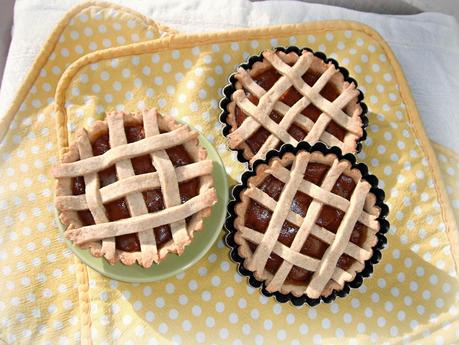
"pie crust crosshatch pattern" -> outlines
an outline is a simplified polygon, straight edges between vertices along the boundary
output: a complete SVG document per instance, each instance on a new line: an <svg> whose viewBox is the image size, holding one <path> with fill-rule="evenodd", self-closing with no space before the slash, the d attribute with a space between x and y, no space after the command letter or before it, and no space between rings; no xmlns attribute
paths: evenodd
<svg viewBox="0 0 459 345"><path fill-rule="evenodd" d="M74 14L74 21L61 23L59 34L53 35L31 78L27 81L5 126L7 130L0 146L0 192L6 202L0 204L0 219L6 227L0 238L0 256L2 263L0 286L0 338L12 343L33 338L38 343L52 340L91 343L126 343L135 338L144 343L225 343L232 340L250 343L287 342L300 345L305 338L317 342L381 343L388 341L432 344L436 341L453 342L458 338L458 288L451 236L456 229L449 220L432 153L401 70L391 51L378 34L363 25L349 22L322 22L201 35L177 35L169 39L151 40L150 28L143 21L114 5L102 11L92 5ZM267 48L288 45L307 46L339 61L358 80L370 109L368 137L359 156L379 178L386 192L386 202L395 212L390 214L389 247L385 249L384 261L375 266L373 276L345 298L311 308L294 308L259 295L234 268L222 241L218 242L198 264L173 278L154 283L130 284L108 279L79 263L66 246L56 224L52 191L55 185L49 169L57 163L58 145L68 127L71 142L77 128L87 128L110 111L158 107L160 111L189 123L203 133L220 152L232 182L238 179L244 167L228 149L217 122L219 93L237 64ZM98 49L109 42L113 48L119 41L144 43L88 55L67 72L66 65L74 61L76 51L72 31L79 33L79 43L86 55L96 43ZM68 106L69 122L53 112L52 99L60 74L64 72L69 78L56 95ZM57 138L54 132L56 117L61 132ZM92 28L92 36L86 36L85 28ZM211 305L212 315L204 312Z"/></svg>
<svg viewBox="0 0 459 345"><path fill-rule="evenodd" d="M368 174L367 167L361 163L357 164L352 154L343 155L338 147L329 148L319 142L312 147L303 141L297 146L285 145L278 151L269 151L266 160L256 160L252 169L243 174L242 183L233 189L233 200L228 207L230 215L225 225L228 230L226 242L232 248L231 256L238 264L239 272L249 277L250 284L255 287L263 286L262 293L267 296L274 295L279 302L289 301L296 305L307 303L313 307L321 301L329 303L337 296L345 296L351 287L358 288L362 283L362 278L369 276L381 257L380 251L387 242L385 235L390 226L386 219L389 210L383 202L384 192L377 187L378 181L376 177Z"/></svg>
<svg viewBox="0 0 459 345"><path fill-rule="evenodd" d="M380 179L380 186L387 191L386 203L397 210L390 217L391 228L387 234L390 245L383 263L375 265L373 277L364 281L361 286L339 302L318 305L307 321L309 334L330 334L321 325L324 318L344 332L345 336L354 337L357 324L362 323L381 339L419 332L429 326L427 319L420 319L414 308L410 316L398 312L405 310L404 296L415 300L419 292L410 290L410 283L414 280L418 286L426 286L425 278L412 275L412 267L423 266L424 272L432 270L448 284L446 289L458 286L454 277L456 273L445 220L436 187L437 181L429 168L426 147L417 145L420 139L415 110L401 75L396 71L391 53L374 33L351 23L336 28L337 23L329 23L331 30L323 23L318 26L283 26L272 31L247 30L217 34L210 43L208 35L196 35L190 42L190 35L175 35L169 39L132 46L116 51L101 51L76 65L62 78L58 106L66 118L58 114L57 119L63 134L74 136L74 129L85 123L94 121L108 111L157 107L159 111L169 114L202 132L217 149L233 182L239 180L246 166L238 161L236 152L228 150L225 137L221 135L222 126L218 119L221 90L227 83L227 78L241 62L267 48L292 45L307 46L337 60L359 80L359 86L366 95L371 125L359 157ZM179 312L174 322L162 321L168 326L160 326L163 333L180 335L191 327L195 333L203 332L207 339L213 339L214 329L226 328L222 336L239 338L243 335L242 328L245 323L252 331L247 335L254 343L256 335L263 331L263 338L277 339L277 330L264 326L270 318L263 316L260 324L261 309L270 316L272 303L260 304L253 292L228 261L228 253L221 242L209 254L207 260L177 277L186 282L164 281L166 294L154 306L143 293L143 288L117 284L128 291L133 300L143 301L141 311L158 313L168 320L170 309L164 306L177 300L173 296L193 294L202 297L196 304L202 309L204 304L213 303L216 307L217 316L210 320L200 314L191 318L193 305L185 304L186 311ZM456 297L427 287L433 300L441 299L438 305L434 303L423 304L424 314L438 314L450 320L449 308ZM280 312L284 321L280 327L287 333L299 336L299 328L304 321L304 314L287 305ZM413 230L416 224L422 224L429 215L429 222L434 221L424 231L435 231L436 243L441 250L432 250ZM427 205L417 205L416 213L397 212L420 198L422 194ZM101 328L98 317L105 316L103 302L94 301L98 306L98 312L90 315ZM111 283L92 276L99 291L109 291ZM239 326L228 328L226 315L233 313L232 320L241 320ZM346 310L347 316L328 312L330 307ZM247 310L241 312L237 303L241 297L245 300ZM365 305L368 317L362 318L361 310L351 305ZM289 313L294 314L295 322L288 324L285 319ZM115 328L122 325L113 317L109 317L110 323ZM142 317L145 333L150 321ZM422 169L423 179L411 173ZM413 184L412 195L403 195ZM81 81L81 75L89 75L90 79ZM362 332L359 336L371 339ZM212 265L218 259L221 265ZM170 296L166 291L175 291ZM377 303L384 299L384 304Z"/></svg>
<svg viewBox="0 0 459 345"><path fill-rule="evenodd" d="M0 339L6 343L29 342L40 344L50 341L78 342L90 339L89 331L90 319L83 311L89 309L89 301L85 301L83 292L88 281L84 276L85 268L67 247L58 229L53 205L55 181L51 174L51 167L58 162L58 149L55 122L54 97L58 82L62 74L73 62L95 50L159 38L170 32L169 28L157 24L152 20L130 9L110 3L93 1L80 4L68 12L57 25L28 73L8 110L2 109L0 131L0 217L3 229L0 235L0 250L2 278L0 282Z"/></svg>
<svg viewBox="0 0 459 345"><path fill-rule="evenodd" d="M161 115L153 109L133 114L117 112L109 113L104 121L97 121L88 130L82 129L78 131L75 142L71 144L60 165L54 168L53 173L57 180L56 204L63 224L68 226L65 232L67 238L77 245L90 248L92 255L105 257L112 265L120 260L124 264L131 265L137 262L148 269L153 262L158 263L170 252L181 254L192 240L194 232L203 229L203 219L210 214L212 205L217 201L212 178L212 161L207 159L207 153L197 140L198 132L190 130L188 126L178 124L172 118Z"/></svg>
<svg viewBox="0 0 459 345"><path fill-rule="evenodd" d="M345 153L349 152L354 153L360 151L362 142L366 137L365 128L369 122L366 116L367 108L363 101L363 94L357 87L357 82L349 76L349 72L333 59L329 59L321 52L313 52L308 48L300 48L292 46L286 48L278 47L272 50L266 50L256 56L250 57L246 63L241 64L229 79L230 83L223 90L224 97L220 104L222 111L220 118L224 125L223 133L228 136L229 147L241 152L239 158L242 162L248 159L250 163L264 156L268 150L278 148L284 143L295 145L301 140L313 144L319 140L330 146L337 146Z"/></svg>

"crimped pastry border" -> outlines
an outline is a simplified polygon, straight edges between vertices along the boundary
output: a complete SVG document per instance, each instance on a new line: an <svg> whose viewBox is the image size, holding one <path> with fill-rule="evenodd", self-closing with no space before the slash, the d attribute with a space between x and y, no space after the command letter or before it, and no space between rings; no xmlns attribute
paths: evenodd
<svg viewBox="0 0 459 345"><path fill-rule="evenodd" d="M291 145L283 145L280 150L270 150L265 159L255 161L252 169L243 174L241 183L234 187L232 194L233 198L228 207L229 216L225 224L227 231L225 241L231 249L231 258L238 263L238 271L249 278L250 285L261 288L261 292L266 296L275 296L276 300L283 303L290 302L295 305L307 304L313 307L321 302L330 303L337 297L344 297L349 293L351 288L356 288L361 285L363 278L370 276L373 271L373 265L378 263L381 258L381 251L387 242L385 235L389 228L389 224L386 219L388 208L384 203L384 192L377 187L378 181L376 177L368 173L368 169L364 163L356 163L355 155L349 154L343 155L340 149L336 147L330 148L321 143L317 143L311 147L308 143L302 142L295 147ZM266 290L266 286L274 276L265 270L262 275L257 275L246 269L245 261L252 253L242 237L238 235L238 224L243 224L243 214L247 206L248 198L243 198L243 192L248 185L259 183L264 177L264 172L273 160L287 161L289 160L301 150L315 154L315 159L320 156L324 161L337 159L348 161L350 166L348 172L351 176L356 177L360 175L371 185L369 204L373 212L378 212L379 230L373 238L366 238L365 248L371 248L373 252L371 258L365 261L365 265L354 264L350 267L355 270L353 277L350 281L346 281L343 287L332 283L328 284L324 293L320 298L311 298L304 293L305 287L299 287L293 284L285 284L280 291L271 293Z"/></svg>
<svg viewBox="0 0 459 345"><path fill-rule="evenodd" d="M116 249L115 254L112 260L108 260L110 264L114 264L120 261L124 264L129 265L137 263L147 268L150 267L142 262L141 252L128 252ZM200 211L192 216L187 227L188 232L190 237L188 242L183 245L186 246L191 242L194 232L202 230L204 217L205 218L211 214L211 207ZM194 139L183 144L184 148L196 162L207 159L207 151L199 143L199 139ZM83 226L76 211L68 210L60 210L59 217L62 223L69 229L78 228ZM88 130L82 129L79 131L86 131L91 142L108 132L108 126L106 121L98 120ZM171 131L183 125L179 124L172 118L158 114L158 125L161 131ZM71 178L58 178L56 186L56 196L72 195L71 186ZM67 163L73 162L79 160L79 156L77 144L77 140L71 143L67 152L63 155L62 162ZM142 113L123 113L123 120L125 125L143 125ZM80 247L89 249L91 254L96 257L102 257L101 246L101 241L95 241L84 244ZM177 253L177 249L172 239L163 247L158 252L159 259L158 263L165 258L168 253ZM212 175L208 174L200 177L200 184L199 191L202 192L213 187L213 179Z"/></svg>
<svg viewBox="0 0 459 345"><path fill-rule="evenodd" d="M360 142L366 138L365 128L367 124L366 112L367 110L366 105L362 102L363 94L358 90L356 81L349 77L348 71L342 67L341 68L335 60L328 59L321 53L314 53L308 49L304 48L291 47L285 48L280 47L272 49L286 64L294 64L298 59L303 51L307 51L312 54L313 58L311 65L308 69L314 72L324 73L329 66L333 66L338 72L332 76L331 81L341 91L352 84L359 92L359 96L352 99L345 107L346 111L356 123L361 123L361 132L359 136L348 133L345 137L343 143L346 152L359 152L361 147ZM229 130L225 129L224 134L234 132L238 127L235 114L236 104L232 96L233 91L243 88L240 80L240 74L238 70L229 77L230 83L226 86L224 91L225 97L220 103L228 103L220 116L221 121L230 126ZM261 55L249 57L246 63L241 64L240 67L246 69L252 78L272 68L271 64L265 59ZM245 161L250 161L255 154L244 140L238 147L229 147L232 149L240 150Z"/></svg>

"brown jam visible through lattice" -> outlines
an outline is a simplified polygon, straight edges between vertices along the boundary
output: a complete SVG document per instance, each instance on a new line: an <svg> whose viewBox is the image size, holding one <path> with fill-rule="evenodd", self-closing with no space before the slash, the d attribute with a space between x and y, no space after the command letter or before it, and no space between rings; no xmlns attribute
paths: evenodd
<svg viewBox="0 0 459 345"><path fill-rule="evenodd" d="M273 67L255 76L252 76L253 80L265 90L271 89L274 84L281 76ZM270 132L261 126L256 132L249 137L246 142L254 154L259 150L270 135ZM283 94L279 100L291 107L303 97L293 86ZM323 97L332 102L339 96L340 92L334 85L327 83L320 93ZM327 126L326 131L342 141L347 131L332 120ZM302 140L306 137L307 133L306 129L299 126L293 123L288 129L289 134L298 141ZM315 122L322 112L311 103L301 113ZM308 85L313 86L319 78L321 74L316 71L309 70L301 77ZM235 113L237 125L239 127L247 117L240 108L236 106ZM282 120L282 115L274 111L269 115L277 124ZM258 104L258 98L245 89L247 97L250 101L256 105Z"/></svg>
<svg viewBox="0 0 459 345"><path fill-rule="evenodd" d="M252 199L249 203L245 216L245 225L250 228L262 233L266 231L272 215L271 211ZM324 205L318 218L316 224L335 234L345 213L331 206ZM310 234L300 251L303 254L320 260L328 247L328 244ZM321 184L330 166L318 163L309 163L304 175L304 179L318 185ZM277 201L285 184L269 174L257 187L266 193ZM342 174L338 179L333 188L332 192L349 200L356 185L352 178ZM286 283L301 285L308 284L314 273L294 265L286 279ZM290 208L294 212L304 217L312 201L311 197L301 192L297 192ZM277 241L287 246L291 245L299 228L287 221L283 225ZM367 231L365 226L357 222L352 232L350 241L358 246L362 246L366 239ZM265 266L270 273L275 274L282 263L284 259L272 252ZM355 260L344 253L339 259L337 265L344 270L347 270ZM255 243L248 242L250 249L254 252L257 246Z"/></svg>
<svg viewBox="0 0 459 345"><path fill-rule="evenodd" d="M108 219L112 221L130 217L129 209L125 198L121 198L104 205ZM142 192L148 211L151 213L164 209L164 204L162 194L160 189L155 189ZM115 237L117 249L129 252L141 251L139 240L137 234L128 234ZM184 147L181 145L166 150L167 153L174 167L185 165L193 163L192 159ZM196 178L179 184L179 189L181 201L183 203L197 195L199 191L199 179ZM136 175L154 172L155 168L153 167L151 157L148 155L131 159L132 164ZM154 229L154 233L158 249L162 248L166 243L172 240L172 236L169 224ZM99 156L110 149L108 132L96 139L92 144L93 154ZM116 166L112 166L98 173L101 188L117 181ZM143 139L145 136L143 127L139 125L134 126L126 126L125 131L128 143L134 142ZM72 183L73 195L85 194L85 184L82 176L74 178ZM84 226L94 224L94 220L90 211L86 210L77 212Z"/></svg>

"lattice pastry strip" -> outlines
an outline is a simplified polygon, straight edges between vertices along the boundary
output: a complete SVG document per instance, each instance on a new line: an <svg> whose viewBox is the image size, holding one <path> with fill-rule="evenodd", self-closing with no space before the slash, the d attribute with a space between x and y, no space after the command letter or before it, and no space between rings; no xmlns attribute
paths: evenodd
<svg viewBox="0 0 459 345"><path fill-rule="evenodd" d="M246 195L253 200L255 200L269 210L272 211L276 208L277 202L267 194L255 187L252 187L247 190ZM357 246L351 242L349 242L346 248L345 253L356 259L357 261L362 262L366 260L371 256L370 252ZM310 233L315 236L324 240L327 244L331 244L335 238L335 234L315 224L312 224ZM289 211L286 220L296 226L301 227L304 222L304 218L292 211ZM254 236L259 236L259 233L247 227L243 226L247 234L250 234ZM373 227L369 227L369 229L375 231L374 228L377 227L377 222ZM374 218L374 216L368 215L369 217ZM363 219L367 217L362 217L358 220ZM245 238L250 239L250 236Z"/></svg>
<svg viewBox="0 0 459 345"><path fill-rule="evenodd" d="M150 213L138 216L134 218L127 218L119 220L115 222L111 222L85 226L80 228L68 230L66 236L77 244L81 244L87 242L95 240L100 240L109 237L141 232L164 225L168 225L172 222L177 222L191 216L204 208L211 207L214 202L210 201L214 195L214 190L210 190L195 197L183 204L165 209L154 213Z"/></svg>
<svg viewBox="0 0 459 345"><path fill-rule="evenodd" d="M103 204L111 202L124 196L123 190L131 190L132 193L147 190L161 188L158 172L153 172L140 175L135 175L122 180L117 181L109 185L102 187L99 192ZM177 180L179 183L199 177L203 175L210 174L212 170L212 162L209 160L189 164L191 165L177 167L175 170ZM63 195L59 196L56 196L56 204L60 210L66 210L81 211L89 208L85 195Z"/></svg>
<svg viewBox="0 0 459 345"><path fill-rule="evenodd" d="M122 160L129 159L147 154L151 151L162 150L182 144L197 137L197 133L189 131L187 127L181 126L173 131L146 138L124 146L119 146L109 150L105 154L97 156L92 156L86 159L68 163L57 166L54 170L56 178L82 176L103 170Z"/></svg>
<svg viewBox="0 0 459 345"><path fill-rule="evenodd" d="M309 235L314 224L322 208L323 203L314 198L309 207L302 223L295 237L291 246L292 250L296 251L300 251L304 243ZM332 189L338 178L347 166L348 165L343 162L334 161L325 178L321 186L322 189L328 192ZM293 266L291 262L284 261L276 273L273 279L267 287L268 291L277 289L282 285L288 274ZM307 295L317 298L318 296Z"/></svg>
<svg viewBox="0 0 459 345"><path fill-rule="evenodd" d="M300 184L303 179L304 172L308 163L309 157L304 152L300 153L301 159L296 159L293 163L291 175L282 192L277 205L273 212L273 215L261 243L257 248L252 259L248 264L248 268L253 271L261 273L264 269L267 260L277 240L281 228L287 217L290 208L284 206L286 205L290 205Z"/></svg>
<svg viewBox="0 0 459 345"><path fill-rule="evenodd" d="M84 179L86 187L86 202L91 213L96 223L105 223L109 221L105 213L102 202L99 189L100 185L97 172L93 172L84 176ZM78 149L81 159L87 159L93 156L91 144L87 134L86 130L82 130L77 134L79 138L78 145ZM115 251L115 239L112 237L107 237L102 240L101 254L105 256L110 261L114 261Z"/></svg>
<svg viewBox="0 0 459 345"><path fill-rule="evenodd" d="M289 143L295 146L298 141L287 131L293 123L304 129L307 134L302 140L312 143L320 140L330 145L338 146L345 152L354 152L356 148L356 142L363 134L361 118L362 108L350 101L357 100L359 94L354 84L342 81L341 90L337 98L331 102L320 93L326 85L343 77L333 64L328 65L308 51L303 51L300 56L293 52L286 54L280 51L276 52L269 50L262 53L264 60L255 64L250 72L241 67L236 74L238 82L228 109L234 115L235 107L240 108L247 117L241 124L237 125L235 119L230 120L233 128L228 136L230 148L244 148L244 153L246 157L248 149L246 141L263 126L270 134L268 138L257 152L253 152L248 158L252 162L259 158L263 158L268 150L276 147L281 143ZM279 78L269 90L265 90L254 80L258 70L265 71L272 67L280 74ZM292 86L302 97L290 107L282 101L283 97ZM346 131L343 141L326 131L327 127L332 120ZM323 69L321 74L311 88L301 77L310 70ZM317 119L313 121L301 113L310 105L313 105L322 112ZM269 117L273 110L283 116L278 124ZM253 104L244 90L248 91L258 98L258 105ZM344 109L349 106L351 114L347 114Z"/></svg>
<svg viewBox="0 0 459 345"><path fill-rule="evenodd" d="M276 242L273 248L273 252L285 260L285 262L293 263L297 266L309 271L315 271L319 266L320 261L316 259L300 253L283 244L280 242ZM246 227L242 227L241 231L243 238L255 242L261 241L264 235L252 229ZM352 279L352 275L338 267L337 267L334 272L332 279L342 285L343 285L345 281ZM312 232L312 234L318 235L318 232ZM352 250L348 250L349 254Z"/></svg>
<svg viewBox="0 0 459 345"><path fill-rule="evenodd" d="M152 162L158 172L165 207L168 208L181 204L178 181L175 172L173 165L165 150L159 150L151 153ZM183 253L184 249L184 244L190 239L186 229L185 219L182 219L170 224L173 239L177 246L177 252L179 255ZM153 114L145 119L144 120L145 133L146 137L160 134L159 128L157 122L157 115L155 110L152 110Z"/></svg>
<svg viewBox="0 0 459 345"><path fill-rule="evenodd" d="M127 145L127 140L124 127L123 114L121 113L112 113L107 117L107 121L109 132L110 148ZM141 248L141 256L139 260L144 266L151 266L153 261L158 262L155 237L152 229L148 231L140 232L138 235ZM135 217L149 212L147 208L141 192L137 191L126 195L126 199L131 216ZM116 162L116 170L119 181L135 176L135 173L130 159L127 159ZM144 118L144 125L145 125L149 116ZM145 136L148 137L148 134L145 130Z"/></svg>
<svg viewBox="0 0 459 345"><path fill-rule="evenodd" d="M307 98L302 98L291 107L279 100L274 105L273 110L284 116L278 126L285 130L294 122L301 127L306 129L310 133L315 123L300 112L311 103ZM256 83L245 69L239 67L238 72L238 79L244 88L259 99L266 94L266 90ZM358 92L354 88L353 84L348 84L343 93L338 96L339 100L336 100L339 107L344 107L352 98L357 96ZM343 147L343 142L338 139L330 133L323 131L319 139L333 146ZM280 141L278 137L271 134L259 151L266 153L266 151L278 145ZM236 100L241 108L250 107L250 102L242 92L236 91L233 95L233 99ZM329 81L328 73L336 74L336 70L333 65L330 65L324 74L326 77L321 76L314 86L315 89L322 90L323 86L320 83L324 81ZM259 128L258 122L247 119L247 125L252 125L251 134ZM258 157L262 157L262 153L255 155ZM248 109L247 113L252 113ZM239 145L237 142L233 145Z"/></svg>
<svg viewBox="0 0 459 345"><path fill-rule="evenodd" d="M342 172L350 166L343 162L339 167L335 168L336 170L330 169L336 172L332 175L330 172L326 177L322 185L320 186L306 180L303 180L300 185L298 190L303 193L312 197L314 200L323 204L331 205L340 210L345 212L349 209L350 202L346 199L330 191L339 176L337 173ZM273 168L266 170L274 177L284 183L288 180L289 170L284 167L277 161L273 163ZM378 227L378 223L374 215L370 214L365 211L362 211L359 216L358 221L368 227L373 229ZM331 183L333 183L330 188L329 187Z"/></svg>
<svg viewBox="0 0 459 345"><path fill-rule="evenodd" d="M293 288L296 295L305 294L312 298L318 298L333 286L342 287L345 282L354 279L356 271L345 271L337 265L339 259L344 254L355 260L362 267L372 254L371 247L374 243L379 227L377 219L379 213L374 204L375 200L369 193L371 186L367 181L361 179L360 173L351 172L351 164L347 161L332 160L320 186L303 179L307 166L312 162L323 162L327 160L317 155L301 151L290 161L273 160L268 167L260 169L262 172L260 176L272 176L284 184L277 201L259 188L261 177L249 182L249 187L243 193L243 203L247 204L251 199L273 213L266 231L262 233L246 226L243 219L235 221L240 236L251 243L256 243L257 247L245 266L259 277L267 277L265 269L270 253L274 253L283 259L277 271L268 277L266 289L271 292L285 290L284 286L287 277L294 266L313 272L310 282L303 288ZM324 205L331 206L345 213L335 234L316 224ZM328 247L320 260L300 252L307 239L312 235L326 243ZM351 175L355 185L349 200L331 191L342 174ZM303 217L290 209L293 199L298 191L308 195L312 200ZM287 221L298 228L290 246L286 246L278 240L283 224ZM350 238L357 221L366 227L368 240L360 246L351 242ZM291 172L285 167L291 164Z"/></svg>
<svg viewBox="0 0 459 345"><path fill-rule="evenodd" d="M237 146L243 141L247 139L261 126L263 126L285 142L290 140L294 140L290 143L295 144L296 140L290 137L285 128L280 127L276 122L272 120L269 116L275 105L283 94L292 86L287 76L283 76L278 80L270 90L265 90L265 93L259 98L259 102L256 106L248 100L243 90L237 90L232 96L236 103L249 117L243 122L239 128L229 135L230 145ZM312 56L302 55L291 69L301 75L306 72L312 61ZM251 82L255 83L252 79ZM265 56L267 52L263 54Z"/></svg>
<svg viewBox="0 0 459 345"><path fill-rule="evenodd" d="M368 183L363 183L359 181L350 200L350 205L349 209L345 214L338 229L335 239L323 256L319 269L315 272L311 281L306 290L306 294L314 298L319 298L326 285L335 271L336 265L339 259L344 252L346 244L349 242L351 234L359 216L363 209L365 199L361 198L360 195L368 193L371 187Z"/></svg>
<svg viewBox="0 0 459 345"><path fill-rule="evenodd" d="M335 72L333 65L330 66L314 85L313 87L310 86L302 80L302 75L297 74L294 69L280 59L276 54L269 50L264 56L276 69L281 74L287 77L288 81L288 88L282 90L285 92L292 86L312 103L324 113L330 117L342 127L351 132L357 132L359 131L352 126L352 119L339 107L325 98L320 93L321 90L332 77ZM275 100L277 101L283 93ZM278 95L281 92L277 92Z"/></svg>
<svg viewBox="0 0 459 345"><path fill-rule="evenodd" d="M71 145L68 152L63 158L63 163L53 169L53 174L58 180L56 196L56 206L60 210L63 223L67 225L66 236L78 245L91 248L91 254L98 256L104 255L112 264L119 259L126 264L132 264L137 261L146 268L154 262L158 262L169 252L183 253L184 247L192 240L193 232L202 229L202 221L210 212L210 208L217 200L211 174L213 166L211 161L206 159L206 151L198 145L197 134L186 126L176 124L172 119L164 118L153 109L136 115L115 112L107 115L106 122L97 121L90 135L84 130L79 131L76 142ZM106 213L105 204L124 199L131 217L110 221ZM140 245L140 251L126 251L117 249L115 242L116 236L137 234ZM165 208L149 213L143 193L160 189ZM153 229L166 225L170 226L173 242L158 250ZM193 162L175 167L165 150L180 148L178 153L184 150ZM190 196L182 203L178 184L197 179L199 183L197 193ZM142 173L136 175L132 160L150 155L151 163L156 171ZM100 155L93 155L92 143L102 135L108 134L110 147ZM116 171L116 180L100 188L98 175L114 165ZM142 126L145 137L129 143L126 134L127 125ZM85 194L73 195L71 181L82 175L85 183ZM78 212L84 212L89 209L95 224L82 223Z"/></svg>

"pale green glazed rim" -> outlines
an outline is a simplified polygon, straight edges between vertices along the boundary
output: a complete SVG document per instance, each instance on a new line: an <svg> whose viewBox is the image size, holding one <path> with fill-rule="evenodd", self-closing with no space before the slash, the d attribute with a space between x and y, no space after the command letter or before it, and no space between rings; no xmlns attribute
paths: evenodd
<svg viewBox="0 0 459 345"><path fill-rule="evenodd" d="M189 268L203 257L212 246L221 233L226 216L226 209L229 194L227 177L223 162L215 149L209 141L201 134L199 137L200 144L205 147L208 153L208 159L213 160L213 170L214 186L216 190L218 199L217 203L213 206L211 215L204 220L204 226L202 230L194 233L194 238L190 244L186 247L184 253L180 256L170 253L167 256L160 264L154 264L149 268L145 268L137 264L129 266L123 264L119 262L114 265L109 264L105 258L97 258L91 255L88 249L82 249L74 245L69 240L65 240L66 244L81 261L96 271L103 275L116 280L135 283L143 283L163 280L179 273ZM59 228L62 233L65 231L65 226L60 221L58 216L56 216Z"/></svg>

